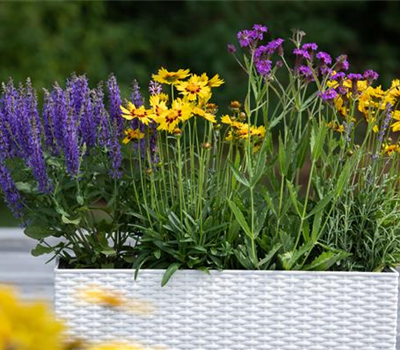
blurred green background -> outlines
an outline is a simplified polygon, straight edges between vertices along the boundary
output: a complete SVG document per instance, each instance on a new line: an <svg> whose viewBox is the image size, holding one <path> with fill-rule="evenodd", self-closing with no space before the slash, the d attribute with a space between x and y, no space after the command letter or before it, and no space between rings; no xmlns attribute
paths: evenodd
<svg viewBox="0 0 400 350"><path fill-rule="evenodd" d="M56 80L62 82L73 72L86 73L94 85L101 80L105 80L110 72L115 73L121 85L124 96L128 96L132 79L136 78L146 92L149 75L162 66L172 70L179 68L189 68L195 72L219 73L227 82L216 97L222 108L230 99L243 99L246 78L226 48L227 43L236 43L236 31L250 27L255 23L266 24L270 30L270 38L289 38L292 28L299 28L307 32L306 40L318 43L321 50L328 51L335 57L342 53L348 53L354 71L370 68L380 71L382 84L387 84L392 77L400 75L400 3L379 1L325 1L321 2L289 1L252 2L248 1L201 1L157 2L153 1L127 2L78 1L28 2L0 2L0 80L4 81L10 76L19 81L31 77L37 88L49 86ZM5 207L0 205L0 226L16 224Z"/></svg>

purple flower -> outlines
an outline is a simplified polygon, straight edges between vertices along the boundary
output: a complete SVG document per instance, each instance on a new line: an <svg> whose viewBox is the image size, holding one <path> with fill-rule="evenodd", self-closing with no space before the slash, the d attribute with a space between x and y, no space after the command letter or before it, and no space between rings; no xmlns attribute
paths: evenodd
<svg viewBox="0 0 400 350"><path fill-rule="evenodd" d="M111 121L116 120L117 120L118 129L121 135L122 135L123 129L124 128L122 115L120 107L122 103L121 101L120 92L117 82L116 78L114 75L110 75L109 79L107 84L109 93L109 99L110 105L109 112L111 120Z"/></svg>
<svg viewBox="0 0 400 350"><path fill-rule="evenodd" d="M98 135L98 144L103 147L109 146L110 142L110 130L109 117L108 113L105 108L103 99L104 95L103 89L101 84L97 88L92 91L92 95L94 114L98 119L99 126Z"/></svg>
<svg viewBox="0 0 400 350"><path fill-rule="evenodd" d="M297 68L297 72L305 77L305 82L308 83L315 80L314 79L314 78L312 69L310 67L302 65Z"/></svg>
<svg viewBox="0 0 400 350"><path fill-rule="evenodd" d="M64 136L65 122L67 119L67 106L66 97L64 92L58 84L56 83L52 92L51 97L53 102L53 106L50 110L51 117L53 126L54 136L57 146L58 150L62 150L64 146Z"/></svg>
<svg viewBox="0 0 400 350"><path fill-rule="evenodd" d="M334 69L337 71L343 71L341 70L347 71L349 68L349 63L347 59L347 55L341 55L336 58L336 63Z"/></svg>
<svg viewBox="0 0 400 350"><path fill-rule="evenodd" d="M311 58L310 54L306 51L302 49L297 48L293 50L293 54L297 56L297 58L302 59L310 60Z"/></svg>
<svg viewBox="0 0 400 350"><path fill-rule="evenodd" d="M135 107L139 107L143 105L144 104L144 100L142 96L141 97L140 88L138 83L135 79L132 84L132 89L131 100Z"/></svg>
<svg viewBox="0 0 400 350"><path fill-rule="evenodd" d="M10 173L7 168L5 164L4 159L0 159L0 186L4 196L5 201L7 205L13 214L17 218L21 218L23 214L22 211L23 206L23 202L20 194L16 186L11 177Z"/></svg>
<svg viewBox="0 0 400 350"><path fill-rule="evenodd" d="M54 103L48 90L44 89L43 117L44 131L45 145L50 151L53 155L58 154L58 151L56 145L56 141L54 135L54 119L52 114L54 110Z"/></svg>
<svg viewBox="0 0 400 350"><path fill-rule="evenodd" d="M340 85L336 87L336 91L339 95L343 96L347 94L347 92L348 92L346 88L345 88L341 85Z"/></svg>
<svg viewBox="0 0 400 350"><path fill-rule="evenodd" d="M231 44L228 44L227 47L228 52L232 53L232 54L236 53L237 49L236 49L235 45Z"/></svg>
<svg viewBox="0 0 400 350"><path fill-rule="evenodd" d="M162 91L162 85L159 83L154 81L150 81L149 86L149 91L151 95L156 95L161 93Z"/></svg>
<svg viewBox="0 0 400 350"><path fill-rule="evenodd" d="M237 37L240 45L242 47L250 47L253 43L254 40L253 39L252 31L248 30L242 30L237 33Z"/></svg>
<svg viewBox="0 0 400 350"><path fill-rule="evenodd" d="M271 72L272 66L272 61L267 59L263 59L255 62L255 65L257 70L259 74L265 77L266 76Z"/></svg>
<svg viewBox="0 0 400 350"><path fill-rule="evenodd" d="M122 163L122 159L119 133L117 121L115 120L114 120L112 129L111 134L112 135L111 140L109 153L110 153L111 164L111 168L110 175L115 179L117 179L121 177L121 173L120 168Z"/></svg>
<svg viewBox="0 0 400 350"><path fill-rule="evenodd" d="M348 74L347 78L352 81L355 82L353 81L357 81L363 79L363 76L361 74L355 73L350 73L352 74Z"/></svg>
<svg viewBox="0 0 400 350"><path fill-rule="evenodd" d="M321 64L326 65L330 65L332 63L332 59L330 55L328 53L321 51L316 54L316 58L320 61Z"/></svg>
<svg viewBox="0 0 400 350"><path fill-rule="evenodd" d="M376 72L372 70L366 70L363 75L363 78L367 80L369 84L373 84L371 83L379 78L379 74Z"/></svg>
<svg viewBox="0 0 400 350"><path fill-rule="evenodd" d="M318 47L316 43L306 43L302 45L302 49L309 52L314 51L315 51L319 48Z"/></svg>
<svg viewBox="0 0 400 350"><path fill-rule="evenodd" d="M25 99L27 107L27 112L28 122L29 124L24 127L30 132L30 143L29 148L31 152L27 158L27 163L31 170L35 178L38 182L38 188L40 192L46 193L51 190L50 180L49 179L46 170L46 166L43 154L41 142L41 127L38 110L37 109L37 101L35 92L28 78L25 92Z"/></svg>
<svg viewBox="0 0 400 350"><path fill-rule="evenodd" d="M328 102L334 100L338 95L335 89L330 88L332 89L329 89L324 92L319 92L319 94L318 94L322 99L323 100Z"/></svg>
<svg viewBox="0 0 400 350"><path fill-rule="evenodd" d="M284 40L279 38L270 42L266 45L259 46L255 51L254 55L256 59L261 58L265 56L269 57L270 56L276 52L281 56L283 55L282 45L284 41Z"/></svg>
<svg viewBox="0 0 400 350"><path fill-rule="evenodd" d="M237 35L238 40L241 47L252 47L258 40L262 40L263 38L263 34L267 32L268 28L266 26L255 24L257 25L254 25L252 30L243 30L238 32Z"/></svg>
<svg viewBox="0 0 400 350"><path fill-rule="evenodd" d="M388 102L386 108L385 113L385 117L381 127L381 129L379 133L378 139L382 144L385 135L389 127L391 119L392 119L393 106L389 103Z"/></svg>
<svg viewBox="0 0 400 350"><path fill-rule="evenodd" d="M263 34L268 32L268 28L266 26L258 24L254 24L256 25L253 25L253 39L256 40L262 40L263 38Z"/></svg>
<svg viewBox="0 0 400 350"><path fill-rule="evenodd" d="M64 145L64 154L66 162L67 168L68 173L73 177L77 177L79 170L79 161L80 159L78 142L77 127L73 117L73 109L70 103L69 99L71 91L67 89L67 104L69 107L67 113L65 122Z"/></svg>
<svg viewBox="0 0 400 350"><path fill-rule="evenodd" d="M339 72L332 75L331 79L336 81L338 82L342 82L346 77L346 76L344 72Z"/></svg>

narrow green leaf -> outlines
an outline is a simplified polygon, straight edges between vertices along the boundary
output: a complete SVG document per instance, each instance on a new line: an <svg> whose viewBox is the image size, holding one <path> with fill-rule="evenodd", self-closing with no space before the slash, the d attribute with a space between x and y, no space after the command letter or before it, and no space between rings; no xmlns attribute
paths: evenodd
<svg viewBox="0 0 400 350"><path fill-rule="evenodd" d="M243 174L230 162L229 161L229 165L234 175L237 180L238 181L242 184L248 188L250 188L250 184L249 182Z"/></svg>
<svg viewBox="0 0 400 350"><path fill-rule="evenodd" d="M302 269L307 270L325 271L327 270L337 262L347 257L348 257L349 254L344 252L339 252L327 251L322 253L317 257L309 264L303 267L305 268Z"/></svg>
<svg viewBox="0 0 400 350"><path fill-rule="evenodd" d="M162 279L161 286L164 287L168 282L175 272L180 268L181 264L179 263L174 263L170 265L169 265Z"/></svg>
<svg viewBox="0 0 400 350"><path fill-rule="evenodd" d="M275 244L264 258L258 262L257 267L260 268L264 269L268 269L269 266L271 261L274 256L279 250L282 246L282 244L280 243L276 243L278 244Z"/></svg>
<svg viewBox="0 0 400 350"><path fill-rule="evenodd" d="M335 193L333 191L329 193L322 198L313 209L306 217L306 218L310 218L311 217L317 213L321 212L332 200L334 197Z"/></svg>
<svg viewBox="0 0 400 350"><path fill-rule="evenodd" d="M289 191L289 195L294 208L299 217L302 217L302 213L301 212L298 205L297 194L295 191L293 184L288 180L286 180L287 187Z"/></svg>
<svg viewBox="0 0 400 350"><path fill-rule="evenodd" d="M282 175L283 174L285 177L287 173L287 167L286 150L282 140L281 136L279 136L279 142L278 159L279 169Z"/></svg>
<svg viewBox="0 0 400 350"><path fill-rule="evenodd" d="M236 219L246 234L246 235L252 239L253 239L253 236L244 216L241 210L237 207L235 203L228 199L228 203Z"/></svg>

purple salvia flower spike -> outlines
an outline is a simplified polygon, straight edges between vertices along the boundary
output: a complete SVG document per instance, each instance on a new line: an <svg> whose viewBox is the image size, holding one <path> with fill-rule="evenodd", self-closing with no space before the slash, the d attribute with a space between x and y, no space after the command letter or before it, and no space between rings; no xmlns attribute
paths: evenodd
<svg viewBox="0 0 400 350"><path fill-rule="evenodd" d="M109 112L111 120L117 120L118 129L120 134L121 136L124 128L122 114L120 107L122 103L120 95L120 91L118 86L116 77L114 75L110 75L107 85L109 94L109 101L110 105Z"/></svg>
<svg viewBox="0 0 400 350"><path fill-rule="evenodd" d="M21 196L16 186L11 177L11 175L5 164L4 159L0 159L0 186L4 196L5 201L7 205L15 217L18 219L22 217L22 213L23 203Z"/></svg>

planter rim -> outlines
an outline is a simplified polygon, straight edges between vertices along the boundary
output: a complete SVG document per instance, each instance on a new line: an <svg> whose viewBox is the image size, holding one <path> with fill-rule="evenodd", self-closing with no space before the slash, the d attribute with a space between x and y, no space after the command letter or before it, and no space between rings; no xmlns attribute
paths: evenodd
<svg viewBox="0 0 400 350"><path fill-rule="evenodd" d="M400 273L391 267L391 271L381 272L344 271L316 271L294 270L229 270L229 269L218 271L220 270L209 270L209 274L214 275L226 273L232 274L243 275L255 274L257 275L280 274L288 275L291 274L301 275L305 274L322 275L340 275L363 276L375 276L392 275L398 277ZM118 273L130 273L134 274L137 270L133 269L71 269L59 268L57 263L53 271L59 274L64 274L73 273L86 274L95 273L99 274ZM139 276L141 272L151 273L157 275L165 273L166 269L139 269ZM178 270L175 273L185 272L191 274L198 274L200 273L206 275L205 271L193 269L184 269Z"/></svg>

